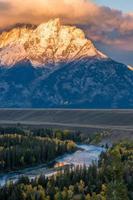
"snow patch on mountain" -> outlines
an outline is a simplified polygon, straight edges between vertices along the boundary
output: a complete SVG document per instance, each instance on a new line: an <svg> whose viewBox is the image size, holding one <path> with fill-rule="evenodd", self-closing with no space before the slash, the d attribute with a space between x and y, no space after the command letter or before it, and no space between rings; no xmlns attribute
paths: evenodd
<svg viewBox="0 0 133 200"><path fill-rule="evenodd" d="M3 32L0 36L0 65L3 66L11 67L17 63L25 59L28 59L34 67L38 67L55 66L61 62L70 62L77 59L81 59L85 57L95 57L99 59L105 59L108 57L96 49L92 42L86 38L84 32L80 29L73 26L67 26L61 25L60 19L55 19L49 21L45 23L40 24L35 30L35 28L21 27L15 28L7 32Z"/></svg>

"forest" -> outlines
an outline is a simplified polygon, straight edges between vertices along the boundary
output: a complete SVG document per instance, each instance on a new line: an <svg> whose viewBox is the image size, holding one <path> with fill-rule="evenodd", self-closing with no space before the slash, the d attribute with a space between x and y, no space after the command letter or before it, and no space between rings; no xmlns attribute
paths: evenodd
<svg viewBox="0 0 133 200"><path fill-rule="evenodd" d="M25 136L36 136L44 138L48 137L51 138L55 138L61 140L72 140L76 142L80 142L86 139L87 137L83 134L80 132L75 131L74 133L74 131L72 132L68 130L64 130L64 131L58 129L46 128L30 128L14 127L8 127L6 128L0 127L0 135L15 134L17 134Z"/></svg>
<svg viewBox="0 0 133 200"><path fill-rule="evenodd" d="M44 138L48 137L52 139L55 138L63 141L66 140L70 140L75 142L76 143L88 143L97 144L103 139L101 138L109 133L107 132L101 132L101 131L94 134L85 134L79 131L62 130L58 129L46 128L24 128L17 126L19 127L12 127L4 128L0 127L0 135L15 134L17 134L25 136L36 136Z"/></svg>
<svg viewBox="0 0 133 200"><path fill-rule="evenodd" d="M98 164L94 163L89 167L83 166L79 166L75 167L71 166L59 170L57 174L48 178L43 175L31 180L27 177L22 177L15 183L9 182L4 186L0 188L0 200L133 200L133 141L124 141L114 145L101 154ZM96 136L88 138L79 132L71 133L73 132L66 131L47 129L34 129L8 128L0 128L0 172L15 170L36 164L47 163L58 156L63 154L66 152L72 152L76 150L76 142L95 141L99 141L103 134L96 134Z"/></svg>
<svg viewBox="0 0 133 200"><path fill-rule="evenodd" d="M92 164L89 168L83 167L67 168L66 170L60 171L57 175L47 178L43 175L36 179L31 181L26 177L21 177L18 182L14 184L12 183L6 185L0 189L0 199L3 200L65 200L132 200L133 198L133 146L133 142L126 142L115 145L106 152L102 152L98 165Z"/></svg>
<svg viewBox="0 0 133 200"><path fill-rule="evenodd" d="M24 131L20 131L20 135L17 130L18 129L10 129L3 132L1 130L0 139L0 172L9 171L20 169L25 167L32 166L36 164L44 164L49 162L53 160L57 157L65 153L69 153L75 151L76 149L76 143L71 140L61 140L57 137L51 137L47 135L46 137L43 137L27 133L27 135Z"/></svg>

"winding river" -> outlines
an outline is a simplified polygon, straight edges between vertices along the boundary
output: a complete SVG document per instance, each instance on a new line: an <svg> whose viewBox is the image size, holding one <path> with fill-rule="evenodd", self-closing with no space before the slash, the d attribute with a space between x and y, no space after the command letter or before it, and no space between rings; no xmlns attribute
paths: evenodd
<svg viewBox="0 0 133 200"><path fill-rule="evenodd" d="M80 165L84 165L88 166L94 161L98 161L99 156L103 150L104 152L105 150L104 148L92 145L76 145L81 149L71 154L65 154L62 156L56 159L56 163L62 163L66 164L71 165L71 164L75 166ZM39 166L28 168L16 172L12 172L8 173L0 174L0 186L4 186L6 183L10 181L15 182L22 176L27 176L30 178L28 179L33 179L38 176L42 174L46 176L50 176L57 173L57 169L55 168L49 168L48 166L44 165L39 165Z"/></svg>

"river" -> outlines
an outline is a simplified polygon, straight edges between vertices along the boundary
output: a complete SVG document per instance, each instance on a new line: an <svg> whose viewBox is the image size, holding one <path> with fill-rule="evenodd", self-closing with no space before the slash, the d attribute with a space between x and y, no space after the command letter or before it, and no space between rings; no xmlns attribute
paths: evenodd
<svg viewBox="0 0 133 200"><path fill-rule="evenodd" d="M84 165L88 166L94 161L98 161L99 156L103 150L104 152L105 150L104 148L92 145L76 145L81 149L71 154L65 154L62 156L61 156L55 160L56 164L62 163L66 164L71 165L71 164L75 166L80 165ZM57 169L55 168L50 168L45 165L39 165L39 166L28 168L14 172L0 174L0 186L4 186L6 183L10 181L15 182L22 176L28 176L30 180L35 178L42 174L46 176L50 176L57 173Z"/></svg>

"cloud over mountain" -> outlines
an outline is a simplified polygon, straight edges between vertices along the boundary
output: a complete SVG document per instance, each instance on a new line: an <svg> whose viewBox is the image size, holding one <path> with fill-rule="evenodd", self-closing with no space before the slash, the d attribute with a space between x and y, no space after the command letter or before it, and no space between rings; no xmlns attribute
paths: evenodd
<svg viewBox="0 0 133 200"><path fill-rule="evenodd" d="M84 29L89 37L95 41L100 42L106 45L112 45L119 49L127 50L133 51L133 14L129 13L125 14L120 11L116 10L106 7L96 5L92 0L29 0L25 1L21 0L0 0L0 16L1 22L0 26L3 27L8 26L12 24L19 23L32 23L37 24L46 21L51 18L60 17L64 23L70 24L74 24L78 25Z"/></svg>
<svg viewBox="0 0 133 200"><path fill-rule="evenodd" d="M24 26L11 29L10 31L4 32L0 36L0 103L0 107L39 108L50 108L54 107L67 108L133 108L133 75L132 66L127 66L112 60L97 49L90 40L86 39L83 31L75 26L63 26L58 18L41 24L36 27L30 27Z"/></svg>

